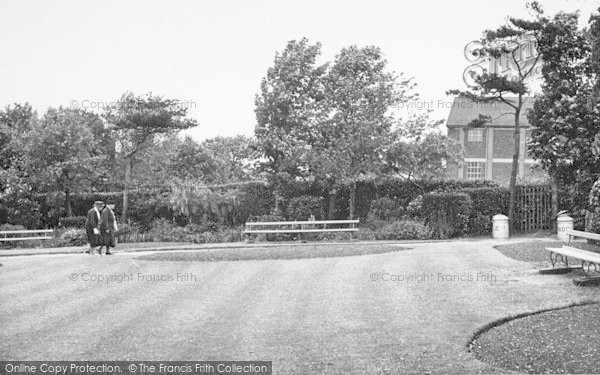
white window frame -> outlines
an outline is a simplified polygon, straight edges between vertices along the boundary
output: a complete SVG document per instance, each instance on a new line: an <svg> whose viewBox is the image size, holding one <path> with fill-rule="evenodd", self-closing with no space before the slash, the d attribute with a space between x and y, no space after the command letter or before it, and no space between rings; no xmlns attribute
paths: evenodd
<svg viewBox="0 0 600 375"><path fill-rule="evenodd" d="M481 162L466 162L466 179L469 180L475 180L482 179L485 177L484 170L484 166L485 164Z"/></svg>
<svg viewBox="0 0 600 375"><path fill-rule="evenodd" d="M470 142L483 142L483 129L468 129L467 134L467 141Z"/></svg>

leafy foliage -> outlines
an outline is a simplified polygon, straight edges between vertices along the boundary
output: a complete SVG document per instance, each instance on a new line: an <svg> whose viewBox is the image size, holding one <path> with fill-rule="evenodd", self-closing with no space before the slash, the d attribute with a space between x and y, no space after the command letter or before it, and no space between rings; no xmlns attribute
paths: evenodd
<svg viewBox="0 0 600 375"><path fill-rule="evenodd" d="M529 148L533 156L540 161L543 168L549 172L562 187L561 191L583 192L583 194L567 194L570 201L567 207L571 212L580 210L586 206L587 195L600 170L600 159L595 152L594 140L600 138L600 80L600 72L592 51L594 47L593 30L600 36L600 21L597 15L590 20L590 38L586 37L586 33L578 28L578 13L560 13L551 18L539 17L543 25L538 42L538 47L543 57L542 73L543 77L542 94L536 97L533 109L528 116L532 129L531 140Z"/></svg>
<svg viewBox="0 0 600 375"><path fill-rule="evenodd" d="M600 178L594 184L591 189L589 195L589 208L586 219L586 231L594 233L600 233Z"/></svg>
<svg viewBox="0 0 600 375"><path fill-rule="evenodd" d="M293 220L302 221L309 220L311 216L314 216L315 220L322 220L324 216L323 203L321 197L308 196L304 195L304 196L295 197L290 200L288 205L287 216L289 220Z"/></svg>
<svg viewBox="0 0 600 375"><path fill-rule="evenodd" d="M532 3L532 9L539 15L534 21L512 18L508 18L508 23L494 30L486 30L480 41L481 47L475 52L489 62L502 57L517 75L510 76L501 73L484 71L475 77L475 87L468 91L451 90L447 93L465 97L479 103L502 103L511 108L514 119L514 144L513 159L509 187L509 217L511 221L514 216L516 200L516 183L521 140L521 130L520 118L524 102L529 92L528 81L540 61L540 54L535 54L532 59L523 57L521 53L521 44L526 40L535 41L539 40L543 23L540 19L541 9L537 3ZM479 127L485 126L486 116L480 116L469 125Z"/></svg>
<svg viewBox="0 0 600 375"><path fill-rule="evenodd" d="M422 208L426 220L426 224L431 228L433 235L437 238L448 238L462 235L467 233L469 218L472 208L472 203L468 194L464 193L448 193L441 192L437 193L429 193L424 195Z"/></svg>

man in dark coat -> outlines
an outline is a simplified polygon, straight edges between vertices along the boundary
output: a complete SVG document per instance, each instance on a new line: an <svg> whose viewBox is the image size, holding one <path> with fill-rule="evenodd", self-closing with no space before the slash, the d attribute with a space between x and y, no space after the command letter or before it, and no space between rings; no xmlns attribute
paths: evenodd
<svg viewBox="0 0 600 375"><path fill-rule="evenodd" d="M118 229L115 216L113 211L114 205L110 204L105 206L101 213L100 227L101 241L101 245L106 246L106 255L110 255L114 254L109 249L116 246L116 233Z"/></svg>
<svg viewBox="0 0 600 375"><path fill-rule="evenodd" d="M100 230L101 212L104 206L104 202L100 201L96 201L93 206L88 212L86 218L85 227L88 241L90 245L90 249L85 252L91 255L94 253L96 247L101 246Z"/></svg>

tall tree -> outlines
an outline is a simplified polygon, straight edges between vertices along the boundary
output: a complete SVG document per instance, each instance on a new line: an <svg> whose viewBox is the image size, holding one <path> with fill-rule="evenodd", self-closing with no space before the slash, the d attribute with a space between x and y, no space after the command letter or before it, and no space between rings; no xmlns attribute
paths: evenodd
<svg viewBox="0 0 600 375"><path fill-rule="evenodd" d="M290 41L282 53L276 53L273 66L268 68L266 77L261 81L260 94L256 95L255 106L256 120L255 135L257 142L257 149L265 156L265 160L261 165L261 170L266 172L275 191L276 198L281 184L285 181L299 177L306 177L306 160L311 151L311 142L316 124L320 121L321 107L323 100L323 80L327 65L318 66L316 61L321 49L321 44L311 44L304 38L299 41ZM276 199L276 208L280 200Z"/></svg>
<svg viewBox="0 0 600 375"><path fill-rule="evenodd" d="M22 104L17 104L6 106L4 110L0 110L0 168L6 169L10 168L19 152L18 147L11 147L11 140L28 131L31 126L32 121L37 118L37 115L28 103Z"/></svg>
<svg viewBox="0 0 600 375"><path fill-rule="evenodd" d="M514 119L514 127L513 138L514 146L512 166L509 185L509 218L511 225L514 218L516 197L516 183L520 153L521 135L521 118L524 102L529 94L528 80L534 74L540 60L540 56L537 52L530 58L523 55L523 45L537 42L542 25L538 19L532 21L510 17L507 24L502 26L495 30L486 30L480 42L481 47L475 51L484 59L490 61L500 60L506 62L506 66L516 73L512 76L505 75L501 72L489 72L485 70L475 77L475 86L470 90L449 90L448 94L462 96L479 103L502 103L511 108ZM491 118L482 114L479 119L473 121L470 126L482 126Z"/></svg>
<svg viewBox="0 0 600 375"><path fill-rule="evenodd" d="M83 110L61 107L57 109L50 108L40 121L34 123L30 130L21 136L18 143L23 152L22 163L34 185L38 187L38 192L62 191L65 195L64 207L66 216L72 216L71 203L71 193L75 191L88 190L98 173L98 168L103 156L96 151L96 146L91 127L101 124L101 120L97 115Z"/></svg>
<svg viewBox="0 0 600 375"><path fill-rule="evenodd" d="M325 94L327 105L325 109L327 120L320 123L318 144L320 149L317 154L323 169L323 162L329 162L329 168L324 169L329 172L333 172L333 180L338 183L346 183L350 184L349 216L354 219L357 182L369 176L376 175L384 164L384 153L390 138L390 131L394 122L393 108L402 101L409 99L409 92L412 87L410 80L398 81L398 77L387 69L387 63L379 47L372 46L360 48L352 46L342 50L333 63L327 75Z"/></svg>
<svg viewBox="0 0 600 375"><path fill-rule="evenodd" d="M161 135L171 134L180 130L187 129L197 125L195 120L187 118L187 109L176 100L164 98L150 93L144 96L137 96L132 93L125 93L118 102L108 108L105 115L110 129L116 134L117 146L125 165L125 173L123 195L123 207L122 220L127 220L128 196L130 184L131 170L137 154L152 146L156 136Z"/></svg>
<svg viewBox="0 0 600 375"><path fill-rule="evenodd" d="M544 17L539 7L538 20L542 26L538 40L538 49L543 59L542 72L543 77L542 94L536 97L533 108L528 117L532 127L531 141L529 147L533 156L540 161L542 166L553 177L553 206L558 210L558 187L561 181L577 187L573 190L582 194L574 194L573 207L562 207L571 209L585 206L587 194L600 170L600 159L593 154L593 140L600 132L600 119L598 102L593 100L595 79L600 71L593 72L592 47L590 41L578 27L578 14L561 12L551 18Z"/></svg>

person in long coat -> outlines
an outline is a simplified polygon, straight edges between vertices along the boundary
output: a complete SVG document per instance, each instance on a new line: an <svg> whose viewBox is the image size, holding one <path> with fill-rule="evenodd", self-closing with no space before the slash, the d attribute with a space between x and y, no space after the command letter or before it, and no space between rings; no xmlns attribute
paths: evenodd
<svg viewBox="0 0 600 375"><path fill-rule="evenodd" d="M100 227L101 241L101 245L106 247L106 254L111 255L113 254L110 250L111 247L116 247L116 234L118 229L115 215L113 209L115 205L106 205L101 213Z"/></svg>
<svg viewBox="0 0 600 375"><path fill-rule="evenodd" d="M100 234L100 230L101 212L104 206L104 202L100 201L96 201L91 209L87 213L86 219L85 226L87 237L90 247L86 252L91 255L95 252L95 248L102 245L101 240Z"/></svg>

